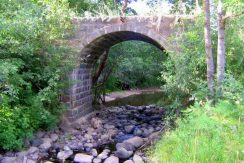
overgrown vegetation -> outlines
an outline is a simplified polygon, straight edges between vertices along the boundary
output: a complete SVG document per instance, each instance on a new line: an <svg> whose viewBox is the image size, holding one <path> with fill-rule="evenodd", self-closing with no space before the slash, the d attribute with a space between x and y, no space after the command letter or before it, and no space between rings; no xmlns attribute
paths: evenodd
<svg viewBox="0 0 244 163"><path fill-rule="evenodd" d="M243 105L232 103L228 101L221 101L214 107L212 107L208 104L204 104L204 106L197 104L185 110L185 117L178 118L177 124L177 128L173 131L167 131L162 138L151 151L151 160L161 163L172 163L170 162L179 163L184 163L195 162L199 163L212 162L218 163L229 162L239 162L243 161L244 157L243 149L244 125L243 120L244 112Z"/></svg>
<svg viewBox="0 0 244 163"><path fill-rule="evenodd" d="M133 88L140 88L154 86L159 86L163 83L159 79L161 72L163 68L162 62L167 58L167 54L165 54L160 50L154 46L150 44L138 41L128 41L116 45L112 47L109 51L108 58L104 71L104 75L99 76L102 78L107 74L110 73L107 80L105 82L105 87L108 92L116 90L128 89Z"/></svg>
<svg viewBox="0 0 244 163"><path fill-rule="evenodd" d="M63 44L61 40L71 31L70 22L71 11L68 8L68 4L64 1L55 0L47 1L12 0L13 1L1 0L0 5L0 95L0 149L9 150L22 148L23 143L23 139L32 135L33 132L40 128L46 129L54 126L58 120L60 114L64 109L59 100L60 90L65 86L65 80L60 80L70 69L74 63L72 61L73 54L71 50Z"/></svg>

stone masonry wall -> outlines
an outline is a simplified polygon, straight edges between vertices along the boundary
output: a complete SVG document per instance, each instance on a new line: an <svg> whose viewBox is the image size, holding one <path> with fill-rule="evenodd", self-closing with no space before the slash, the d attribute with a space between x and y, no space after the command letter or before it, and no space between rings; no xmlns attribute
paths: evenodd
<svg viewBox="0 0 244 163"><path fill-rule="evenodd" d="M91 81L92 83L91 74L91 66L86 64L81 64L79 68L74 69L70 75L69 74L69 79L71 82L71 88L65 91L65 96L63 97L63 101L68 109L68 112L66 113L66 117L70 123L71 122L72 122L84 115L92 111L92 100Z"/></svg>

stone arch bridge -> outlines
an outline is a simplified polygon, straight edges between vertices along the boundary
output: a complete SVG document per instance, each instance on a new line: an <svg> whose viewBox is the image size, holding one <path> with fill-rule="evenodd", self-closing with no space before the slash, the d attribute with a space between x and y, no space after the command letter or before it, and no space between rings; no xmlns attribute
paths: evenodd
<svg viewBox="0 0 244 163"><path fill-rule="evenodd" d="M127 17L123 23L119 17L111 17L103 18L99 17L81 18L74 18L73 22L75 26L75 35L68 39L68 43L75 48L80 56L77 58L78 64L77 68L73 70L69 76L69 80L75 80L76 82L67 90L62 98L62 100L68 108L65 118L69 122L73 122L83 116L92 111L92 93L91 89L92 83L92 78L91 73L93 65L96 61L103 53L114 45L121 42L131 40L137 40L146 42L154 45L162 50L170 50L172 45L167 42L168 37L174 33L175 25L177 23L184 19L193 19L188 16L169 16L151 17Z"/></svg>

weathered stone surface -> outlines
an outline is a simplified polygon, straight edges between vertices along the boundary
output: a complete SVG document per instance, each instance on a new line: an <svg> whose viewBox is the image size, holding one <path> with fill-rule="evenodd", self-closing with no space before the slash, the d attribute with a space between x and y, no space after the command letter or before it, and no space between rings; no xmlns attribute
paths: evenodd
<svg viewBox="0 0 244 163"><path fill-rule="evenodd" d="M117 143L116 146L117 151L119 148L124 148L129 151L134 151L135 149L134 145L131 145L133 144L126 142L122 142L124 143Z"/></svg>
<svg viewBox="0 0 244 163"><path fill-rule="evenodd" d="M126 159L130 157L133 153L133 151L128 151L124 148L119 148L115 153L116 156L122 159Z"/></svg>
<svg viewBox="0 0 244 163"><path fill-rule="evenodd" d="M57 154L57 158L60 160L65 160L70 157L73 153L73 151L71 150L64 150L66 151L61 151Z"/></svg>
<svg viewBox="0 0 244 163"><path fill-rule="evenodd" d="M28 149L28 153L29 155L35 153L39 151L40 150L36 147L33 146Z"/></svg>
<svg viewBox="0 0 244 163"><path fill-rule="evenodd" d="M143 163L143 159L138 155L135 154L133 157L133 159L134 163Z"/></svg>
<svg viewBox="0 0 244 163"><path fill-rule="evenodd" d="M88 154L79 153L75 155L74 160L75 162L82 163L92 163L93 156L87 155Z"/></svg>
<svg viewBox="0 0 244 163"><path fill-rule="evenodd" d="M105 163L119 163L119 158L114 156L111 156L107 158L104 162Z"/></svg>
<svg viewBox="0 0 244 163"><path fill-rule="evenodd" d="M0 161L3 163L17 163L16 159L18 158L16 157L2 157L4 158Z"/></svg>
<svg viewBox="0 0 244 163"><path fill-rule="evenodd" d="M132 132L135 127L134 125L127 125L129 126L125 126L124 128L127 134L133 133Z"/></svg>
<svg viewBox="0 0 244 163"><path fill-rule="evenodd" d="M43 140L39 138L35 138L37 139L34 139L30 141L32 146L38 147L39 146L43 143Z"/></svg>
<svg viewBox="0 0 244 163"><path fill-rule="evenodd" d="M124 161L123 163L135 163L131 160L126 160L128 161Z"/></svg>
<svg viewBox="0 0 244 163"><path fill-rule="evenodd" d="M141 146L142 144L143 146L143 139L140 137L136 137L138 136L134 137L124 141L125 142L132 144L135 148L137 148Z"/></svg>
<svg viewBox="0 0 244 163"><path fill-rule="evenodd" d="M52 141L55 142L58 140L58 135L56 134L51 134L51 136L50 136Z"/></svg>
<svg viewBox="0 0 244 163"><path fill-rule="evenodd" d="M93 163L101 163L103 161L101 159L97 158L96 157L93 161Z"/></svg>

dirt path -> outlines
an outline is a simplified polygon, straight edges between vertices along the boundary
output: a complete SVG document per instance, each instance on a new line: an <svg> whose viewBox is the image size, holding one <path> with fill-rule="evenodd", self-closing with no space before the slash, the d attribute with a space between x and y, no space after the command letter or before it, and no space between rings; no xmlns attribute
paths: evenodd
<svg viewBox="0 0 244 163"><path fill-rule="evenodd" d="M108 102L118 99L127 97L133 95L141 94L146 93L159 92L162 90L159 88L147 88L143 89L137 89L133 90L119 91L110 93L105 96L105 101Z"/></svg>

